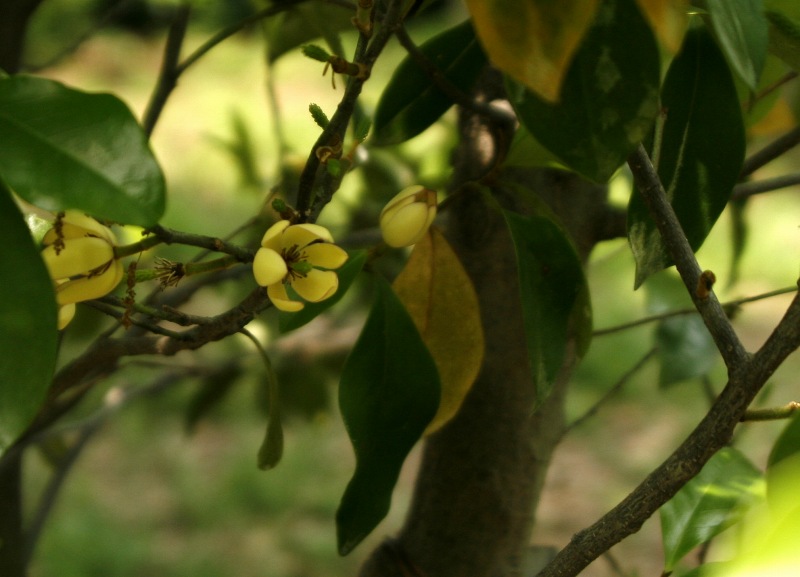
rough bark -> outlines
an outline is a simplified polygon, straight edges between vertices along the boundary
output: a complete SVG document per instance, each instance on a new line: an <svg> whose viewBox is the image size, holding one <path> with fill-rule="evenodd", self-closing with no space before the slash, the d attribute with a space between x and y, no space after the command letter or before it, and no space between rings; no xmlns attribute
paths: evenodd
<svg viewBox="0 0 800 577"><path fill-rule="evenodd" d="M428 577L508 577L522 574L536 507L554 448L563 434L564 402L568 381L577 358L570 352L552 393L535 412L536 397L527 356L513 247L501 214L486 206L479 194L461 193L451 208L447 235L474 283L479 300L486 342L483 369L456 418L426 442L410 512L398 537L386 541L376 549L362 568L361 577L423 576ZM604 189L563 173L551 171L522 171L506 176L537 192L558 214L573 237L583 260L599 238L610 237ZM460 125L462 141L454 159L456 182L472 181L490 170L496 148L506 145L496 127L483 125L477 117L463 112ZM501 188L494 188L495 199L507 208L519 210L523 204Z"/></svg>

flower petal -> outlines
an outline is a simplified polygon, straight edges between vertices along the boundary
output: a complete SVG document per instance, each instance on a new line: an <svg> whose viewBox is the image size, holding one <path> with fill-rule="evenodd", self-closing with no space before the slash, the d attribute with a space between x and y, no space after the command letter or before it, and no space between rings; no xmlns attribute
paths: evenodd
<svg viewBox="0 0 800 577"><path fill-rule="evenodd" d="M42 256L52 279L67 279L74 276L87 274L91 271L106 264L114 258L113 246L104 239L96 237L82 237L66 240L63 247L57 255L54 246L45 247L42 251Z"/></svg>
<svg viewBox="0 0 800 577"><path fill-rule="evenodd" d="M335 272L329 271L323 271L314 269L307 275L303 278L297 278L290 283L292 287L300 297L309 302L318 302L326 299L332 296L338 288L338 278Z"/></svg>
<svg viewBox="0 0 800 577"><path fill-rule="evenodd" d="M433 219L429 213L428 207L421 203L415 203L403 207L381 220L380 225L384 240L389 246L396 247L410 246L417 243L425 233Z"/></svg>
<svg viewBox="0 0 800 577"><path fill-rule="evenodd" d="M309 229L309 227L322 228L315 225L294 225L286 229L281 239L281 247L288 248L295 246L302 248L312 243L327 240L314 231ZM330 237L329 232L326 237Z"/></svg>
<svg viewBox="0 0 800 577"><path fill-rule="evenodd" d="M326 242L333 242L332 235L328 229L320 225L308 223L302 223L295 226L310 233L314 235L318 238Z"/></svg>
<svg viewBox="0 0 800 577"><path fill-rule="evenodd" d="M60 306L58 312L58 330L62 330L70 323L74 316L76 311L76 305L73 303L71 303L66 305Z"/></svg>
<svg viewBox="0 0 800 577"><path fill-rule="evenodd" d="M111 292L119 283L123 275L123 267L121 261L115 260L110 265L108 269L97 275L90 277L83 277L60 284L56 288L56 298L59 305L64 305L99 298Z"/></svg>
<svg viewBox="0 0 800 577"><path fill-rule="evenodd" d="M348 259L348 255L346 251L336 245L328 243L317 243L307 246L303 251L304 257L312 266L327 269L337 269L343 265Z"/></svg>
<svg viewBox="0 0 800 577"><path fill-rule="evenodd" d="M110 244L115 245L117 240L114 234L110 229L91 217L77 210L66 210L61 221L61 239L73 239L88 236L93 236L107 240ZM55 228L50 228L46 233L42 240L44 245L49 245L55 242L58 237Z"/></svg>
<svg viewBox="0 0 800 577"><path fill-rule="evenodd" d="M262 236L261 246L265 248L269 248L279 253L282 246L281 241L282 233L290 226L290 222L287 220L281 220L272 225L265 233L263 237Z"/></svg>
<svg viewBox="0 0 800 577"><path fill-rule="evenodd" d="M269 248L260 248L256 253L253 263L253 272L256 282L261 286L269 286L280 282L286 275L288 271L286 263L282 257L276 251Z"/></svg>
<svg viewBox="0 0 800 577"><path fill-rule="evenodd" d="M288 312L295 312L301 310L305 305L301 302L290 300L284 284L280 283L275 284L271 285L267 288L268 295L274 306L280 310Z"/></svg>

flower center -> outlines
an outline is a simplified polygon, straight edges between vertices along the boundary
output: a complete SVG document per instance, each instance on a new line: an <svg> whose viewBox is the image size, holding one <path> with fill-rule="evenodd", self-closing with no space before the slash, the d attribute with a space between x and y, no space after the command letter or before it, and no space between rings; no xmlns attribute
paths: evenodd
<svg viewBox="0 0 800 577"><path fill-rule="evenodd" d="M287 266L288 272L287 277L284 282L291 282L298 278L305 278L312 269L312 265L307 261L307 257L297 245L294 245L289 248L282 249L282 256Z"/></svg>

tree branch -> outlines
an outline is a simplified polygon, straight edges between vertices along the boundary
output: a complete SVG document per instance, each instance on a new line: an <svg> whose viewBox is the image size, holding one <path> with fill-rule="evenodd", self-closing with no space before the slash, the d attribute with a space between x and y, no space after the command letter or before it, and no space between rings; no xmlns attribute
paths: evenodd
<svg viewBox="0 0 800 577"><path fill-rule="evenodd" d="M355 109L355 105L367 78L351 77L348 82L343 97L329 122L313 145L300 177L295 205L303 220L308 220L312 215L312 206L314 202L314 187L321 162L317 155L317 151L320 147L329 146L342 141L347 127ZM390 0L382 23L369 42L364 34L360 33L353 62L365 65L368 71L372 66L390 39L402 23L403 15L402 8L404 3L400 0ZM329 179L328 184L332 186L338 185L339 179ZM328 198L332 196L335 190L326 190L323 194Z"/></svg>
<svg viewBox="0 0 800 577"><path fill-rule="evenodd" d="M754 195L772 191L800 184L800 173L792 173L777 177L754 181L740 183L734 186L731 196L731 200L740 200Z"/></svg>
<svg viewBox="0 0 800 577"><path fill-rule="evenodd" d="M728 383L707 414L685 441L626 498L594 524L576 534L570 542L537 577L574 577L593 561L613 546L640 529L643 523L697 474L711 457L729 442L735 428L746 413L747 408L766 381L789 354L800 346L800 296L796 295L785 315L762 348L751 358L743 358L731 372Z"/></svg>
<svg viewBox="0 0 800 577"><path fill-rule="evenodd" d="M165 46L164 56L155 89L148 103L142 122L143 129L146 135L150 137L169 96L175 87L180 73L177 68L181 50L186 31L191 10L190 4L184 2L178 8L169 32Z"/></svg>
<svg viewBox="0 0 800 577"><path fill-rule="evenodd" d="M740 174L740 179L744 179L763 166L782 155L795 146L800 143L800 127L796 127L778 138L746 159L742 167Z"/></svg>
<svg viewBox="0 0 800 577"><path fill-rule="evenodd" d="M628 162L636 184L645 201L667 249L693 301L729 370L746 360L748 356L723 309L713 292L704 298L699 297L696 290L702 272L674 211L668 200L662 184L642 144L630 155Z"/></svg>

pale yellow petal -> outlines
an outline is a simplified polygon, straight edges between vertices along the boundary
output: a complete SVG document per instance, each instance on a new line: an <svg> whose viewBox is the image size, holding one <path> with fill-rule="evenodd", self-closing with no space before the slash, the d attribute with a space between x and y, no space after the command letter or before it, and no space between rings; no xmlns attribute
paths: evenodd
<svg viewBox="0 0 800 577"><path fill-rule="evenodd" d="M57 255L53 245L44 248L41 253L52 279L64 279L79 275L84 275L95 269L104 265L114 258L113 247L104 239L93 237L84 237L66 240L63 247Z"/></svg>
<svg viewBox="0 0 800 577"><path fill-rule="evenodd" d="M64 305L99 298L111 292L119 283L123 275L123 268L121 262L117 261L113 261L105 271L95 276L75 279L58 285L56 289L56 297L59 305Z"/></svg>
<svg viewBox="0 0 800 577"><path fill-rule="evenodd" d="M60 306L58 312L58 329L63 330L71 321L74 317L76 310L76 305L73 303L71 303L66 305Z"/></svg>
<svg viewBox="0 0 800 577"><path fill-rule="evenodd" d="M271 249L279 252L282 247L281 238L284 231L290 226L290 222L287 220L281 220L272 225L265 233L262 238L261 245L262 247Z"/></svg>
<svg viewBox="0 0 800 577"><path fill-rule="evenodd" d="M312 266L327 269L337 269L343 265L347 260L348 256L347 252L334 244L326 243L316 243L306 247L303 251L304 257Z"/></svg>
<svg viewBox="0 0 800 577"><path fill-rule="evenodd" d="M379 218L382 219L401 208L418 201L417 200L416 196L426 189L420 185L412 185L402 190L389 201L384 207Z"/></svg>
<svg viewBox="0 0 800 577"><path fill-rule="evenodd" d="M256 282L261 286L269 286L280 282L286 275L288 271L287 266L284 260L278 253L271 249L267 248L261 248L256 253L253 264L253 272Z"/></svg>
<svg viewBox="0 0 800 577"><path fill-rule="evenodd" d="M309 223L295 225L295 226L308 232L314 235L318 238L326 242L333 242L332 235L328 229L320 225Z"/></svg>
<svg viewBox="0 0 800 577"><path fill-rule="evenodd" d="M429 217L429 208L423 203L414 203L403 207L389 216L380 220L380 227L384 240L390 247L405 247L416 243L423 237L433 219Z"/></svg>
<svg viewBox="0 0 800 577"><path fill-rule="evenodd" d="M315 232L307 228L313 225L293 225L285 231L281 239L282 247L289 248L294 246L302 248L312 243L323 241L324 239Z"/></svg>
<svg viewBox="0 0 800 577"><path fill-rule="evenodd" d="M91 217L77 210L66 210L61 221L61 239L73 239L88 236L93 236L107 240L111 245L116 245L117 240L114 234L110 229ZM51 228L45 235L42 241L45 246L51 244L56 241L57 235L55 229Z"/></svg>
<svg viewBox="0 0 800 577"><path fill-rule="evenodd" d="M312 270L303 278L298 278L292 281L291 285L300 297L309 302L318 302L326 299L333 295L338 288L338 278L335 272L329 271Z"/></svg>
<svg viewBox="0 0 800 577"><path fill-rule="evenodd" d="M269 286L267 290L268 295L274 306L280 310L288 312L295 312L301 310L304 306L303 302L293 301L289 299L285 286L281 283L277 283Z"/></svg>

